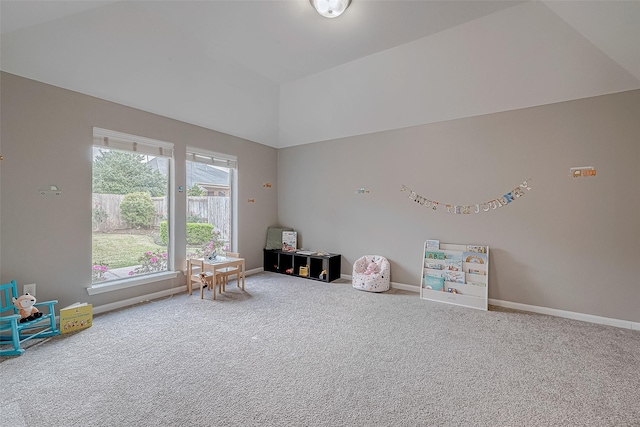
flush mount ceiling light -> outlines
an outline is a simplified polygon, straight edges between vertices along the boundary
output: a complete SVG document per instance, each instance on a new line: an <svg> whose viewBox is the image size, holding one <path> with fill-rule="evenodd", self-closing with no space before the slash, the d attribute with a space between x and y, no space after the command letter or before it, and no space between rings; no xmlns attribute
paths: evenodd
<svg viewBox="0 0 640 427"><path fill-rule="evenodd" d="M312 5L316 10L319 14L327 18L334 18L339 16L347 9L351 2L351 0L309 0Z"/></svg>

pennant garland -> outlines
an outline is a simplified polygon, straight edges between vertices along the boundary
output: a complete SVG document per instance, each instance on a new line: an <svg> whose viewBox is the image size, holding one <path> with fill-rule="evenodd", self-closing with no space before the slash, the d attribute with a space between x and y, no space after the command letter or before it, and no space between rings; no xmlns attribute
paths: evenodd
<svg viewBox="0 0 640 427"><path fill-rule="evenodd" d="M488 212L507 205L526 194L525 190L527 191L532 190L528 183L531 179L530 177L517 187L502 196L483 203L468 205L458 205L446 204L436 201L430 200L416 193L402 184L400 192L409 191L408 198L423 206L437 210L438 207L443 207L447 209L447 213L462 214L467 214L484 212Z"/></svg>

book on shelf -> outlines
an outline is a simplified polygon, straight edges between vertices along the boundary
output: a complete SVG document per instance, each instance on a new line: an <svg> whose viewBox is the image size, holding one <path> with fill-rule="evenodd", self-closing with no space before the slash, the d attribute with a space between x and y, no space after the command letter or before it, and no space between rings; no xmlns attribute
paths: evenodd
<svg viewBox="0 0 640 427"><path fill-rule="evenodd" d="M293 231L282 231L282 251L296 251L297 247L297 232Z"/></svg>
<svg viewBox="0 0 640 427"><path fill-rule="evenodd" d="M465 273L460 271L445 271L444 274L444 280L448 282L451 282L464 284L465 282Z"/></svg>
<svg viewBox="0 0 640 427"><path fill-rule="evenodd" d="M476 264L486 264L487 262L487 255L484 253L470 251L463 253L463 259L465 263L471 264L475 263Z"/></svg>
<svg viewBox="0 0 640 427"><path fill-rule="evenodd" d="M444 265L438 262L431 262L427 260L425 263L425 267L430 269L441 270L444 268Z"/></svg>
<svg viewBox="0 0 640 427"><path fill-rule="evenodd" d="M435 277L440 278L444 277L444 272L440 270L426 270L425 275L431 277Z"/></svg>
<svg viewBox="0 0 640 427"><path fill-rule="evenodd" d="M440 248L440 244L439 240L427 240L426 243L426 250L429 251L438 251Z"/></svg>
<svg viewBox="0 0 640 427"><path fill-rule="evenodd" d="M486 246L478 245L467 245L467 251L470 252L482 253L486 254L487 250L487 248Z"/></svg>
<svg viewBox="0 0 640 427"><path fill-rule="evenodd" d="M462 260L452 259L446 259L445 262L444 270L451 271L462 271Z"/></svg>
<svg viewBox="0 0 640 427"><path fill-rule="evenodd" d="M444 279L441 277L435 277L428 275L427 274L424 278L424 287L431 290L442 291L444 288Z"/></svg>
<svg viewBox="0 0 640 427"><path fill-rule="evenodd" d="M445 259L445 255L444 252L440 251L426 251L425 254L425 258L428 259L432 259L443 260Z"/></svg>
<svg viewBox="0 0 640 427"><path fill-rule="evenodd" d="M487 286L486 283L474 281L467 281L467 284L479 287L485 287Z"/></svg>
<svg viewBox="0 0 640 427"><path fill-rule="evenodd" d="M76 331L88 328L92 326L92 304L82 303L78 302L71 305L60 309L60 314L59 318L60 326L60 330L62 334Z"/></svg>
<svg viewBox="0 0 640 427"><path fill-rule="evenodd" d="M445 260L456 260L462 261L463 257L463 251L445 250L441 252L443 252L445 256Z"/></svg>
<svg viewBox="0 0 640 427"><path fill-rule="evenodd" d="M469 268L467 272L471 274L480 275L486 275L486 271L477 269Z"/></svg>

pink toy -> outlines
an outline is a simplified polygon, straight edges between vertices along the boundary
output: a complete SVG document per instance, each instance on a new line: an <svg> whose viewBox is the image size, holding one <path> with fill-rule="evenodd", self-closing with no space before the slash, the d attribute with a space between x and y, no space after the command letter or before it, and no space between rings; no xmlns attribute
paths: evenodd
<svg viewBox="0 0 640 427"><path fill-rule="evenodd" d="M377 264L373 262L370 262L364 274L368 276L368 275L375 274L377 266Z"/></svg>

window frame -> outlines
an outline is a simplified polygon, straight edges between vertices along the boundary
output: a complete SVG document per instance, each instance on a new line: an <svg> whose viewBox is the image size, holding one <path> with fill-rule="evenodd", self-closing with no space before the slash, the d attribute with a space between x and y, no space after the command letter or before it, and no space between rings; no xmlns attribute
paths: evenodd
<svg viewBox="0 0 640 427"><path fill-rule="evenodd" d="M237 209L237 185L238 161L236 156L213 151L191 146L186 146L185 170L187 162L193 162L207 164L227 168L229 169L230 210L230 239L229 243L231 252L237 252L237 219L236 215Z"/></svg>
<svg viewBox="0 0 640 427"><path fill-rule="evenodd" d="M91 283L86 289L89 295L93 295L176 278L179 272L175 270L175 220L173 215L175 170L174 143L172 143L96 127L93 127L93 143L91 147L92 152L95 147L102 147L114 150L125 151L139 154L159 156L166 158L168 162L167 183L168 229L169 233L167 248L167 271L123 278L106 282Z"/></svg>

